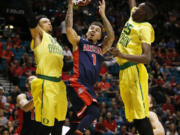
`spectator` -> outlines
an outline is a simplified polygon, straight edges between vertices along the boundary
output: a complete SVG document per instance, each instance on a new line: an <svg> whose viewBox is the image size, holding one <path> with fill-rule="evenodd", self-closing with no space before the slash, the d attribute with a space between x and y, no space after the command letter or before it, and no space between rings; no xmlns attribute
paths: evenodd
<svg viewBox="0 0 180 135"><path fill-rule="evenodd" d="M18 85L19 84L19 80L20 78L23 74L23 70L18 61L19 60L14 60L11 64L10 68L11 76L12 74L11 78L14 84L14 85Z"/></svg>
<svg viewBox="0 0 180 135"><path fill-rule="evenodd" d="M110 87L110 83L106 81L106 76L104 76L106 75L102 76L102 80L99 82L98 87L99 87L101 91L108 91Z"/></svg>
<svg viewBox="0 0 180 135"><path fill-rule="evenodd" d="M103 135L106 131L106 129L103 121L104 121L102 116L100 116L98 121L95 126L95 134L98 135Z"/></svg>
<svg viewBox="0 0 180 135"><path fill-rule="evenodd" d="M105 121L104 119L104 124L107 131L106 133L108 134L112 134L112 135L117 133L117 125L115 121L115 120L112 119L112 117L111 112L107 112L107 115Z"/></svg>
<svg viewBox="0 0 180 135"><path fill-rule="evenodd" d="M4 96L4 87L2 86L0 86L0 101L2 104L3 106L7 101L6 100L6 96Z"/></svg>
<svg viewBox="0 0 180 135"><path fill-rule="evenodd" d="M130 131L129 135L137 135L136 130L137 129L133 126L131 129L131 133Z"/></svg>
<svg viewBox="0 0 180 135"><path fill-rule="evenodd" d="M164 103L162 107L163 111L168 111L169 110L171 114L175 114L173 113L175 112L173 104L171 104L171 98L167 96L166 97L166 101L165 105Z"/></svg>
<svg viewBox="0 0 180 135"><path fill-rule="evenodd" d="M70 125L69 118L66 118L64 123L64 127L65 126L69 127Z"/></svg>
<svg viewBox="0 0 180 135"><path fill-rule="evenodd" d="M24 53L24 54L21 59L20 64L22 67L25 67L26 63L28 63L29 58L28 53Z"/></svg>
<svg viewBox="0 0 180 135"><path fill-rule="evenodd" d="M67 45L65 45L64 48L64 58L66 62L72 62L72 55L71 51Z"/></svg>
<svg viewBox="0 0 180 135"><path fill-rule="evenodd" d="M14 53L10 50L10 46L7 46L6 50L4 50L2 54L2 58L5 59L8 64L10 63L14 55Z"/></svg>
<svg viewBox="0 0 180 135"><path fill-rule="evenodd" d="M6 46L9 46L11 48L15 47L14 46L12 42L12 38L10 37L7 39Z"/></svg>
<svg viewBox="0 0 180 135"><path fill-rule="evenodd" d="M120 135L129 135L128 131L127 130L127 126L126 125L122 125L120 129Z"/></svg>
<svg viewBox="0 0 180 135"><path fill-rule="evenodd" d="M66 34L66 27L65 20L63 20L60 25L60 26L62 37L63 40L62 41L63 44L68 44L68 42Z"/></svg>
<svg viewBox="0 0 180 135"><path fill-rule="evenodd" d="M174 39L173 41L173 38L170 38L169 42L168 42L166 47L169 48L175 48L176 47L176 43Z"/></svg>
<svg viewBox="0 0 180 135"><path fill-rule="evenodd" d="M5 128L1 131L1 135L10 135L10 133L8 129L6 128Z"/></svg>
<svg viewBox="0 0 180 135"><path fill-rule="evenodd" d="M4 110L2 109L0 109L0 125L4 125L4 126L8 123L8 119L4 116Z"/></svg>
<svg viewBox="0 0 180 135"><path fill-rule="evenodd" d="M29 57L28 59L28 63L27 61L26 65L24 69L24 75L25 73L26 77L30 77L28 76L35 74L35 70L36 70L34 66L33 65L33 61L32 57Z"/></svg>
<svg viewBox="0 0 180 135"><path fill-rule="evenodd" d="M166 135L178 135L177 128L176 130L176 125L174 123L170 123L172 124L169 124L168 130L166 131Z"/></svg>
<svg viewBox="0 0 180 135"><path fill-rule="evenodd" d="M9 121L8 122L7 126L9 130L10 135L11 134L12 135L14 132L14 127L13 122Z"/></svg>
<svg viewBox="0 0 180 135"><path fill-rule="evenodd" d="M20 38L20 36L21 35L17 34L16 35L13 39L15 49L16 48L21 48L21 42L22 42Z"/></svg>

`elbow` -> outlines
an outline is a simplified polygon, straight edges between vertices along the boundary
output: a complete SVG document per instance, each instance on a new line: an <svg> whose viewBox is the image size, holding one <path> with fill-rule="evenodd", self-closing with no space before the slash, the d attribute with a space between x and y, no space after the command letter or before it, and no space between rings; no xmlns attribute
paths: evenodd
<svg viewBox="0 0 180 135"><path fill-rule="evenodd" d="M68 27L67 25L66 30L67 35L68 33L72 33L72 27Z"/></svg>
<svg viewBox="0 0 180 135"><path fill-rule="evenodd" d="M144 63L145 64L149 64L151 61L151 56L147 56L144 60L145 60Z"/></svg>
<svg viewBox="0 0 180 135"><path fill-rule="evenodd" d="M115 39L115 38L114 34L113 34L109 36L108 40L109 44L111 44L112 45Z"/></svg>

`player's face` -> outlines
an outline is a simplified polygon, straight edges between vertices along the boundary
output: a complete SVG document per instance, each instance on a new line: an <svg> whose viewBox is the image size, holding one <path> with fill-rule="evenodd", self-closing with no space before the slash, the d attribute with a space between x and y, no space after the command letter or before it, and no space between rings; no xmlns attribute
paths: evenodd
<svg viewBox="0 0 180 135"><path fill-rule="evenodd" d="M47 18L41 18L39 22L40 27L45 31L48 33L51 33L52 31L52 26L51 21Z"/></svg>
<svg viewBox="0 0 180 135"><path fill-rule="evenodd" d="M138 4L140 5L134 9L132 13L132 17L134 21L144 21L145 19L146 12L145 11L145 3L140 3L142 4Z"/></svg>
<svg viewBox="0 0 180 135"><path fill-rule="evenodd" d="M96 25L91 25L88 30L87 35L87 39L90 40L94 41L95 42L101 39L101 35L102 31L101 32L101 27L100 27Z"/></svg>

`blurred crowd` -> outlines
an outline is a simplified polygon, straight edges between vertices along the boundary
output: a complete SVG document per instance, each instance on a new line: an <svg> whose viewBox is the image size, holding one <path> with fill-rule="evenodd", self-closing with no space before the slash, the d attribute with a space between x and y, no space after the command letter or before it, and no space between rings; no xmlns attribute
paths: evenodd
<svg viewBox="0 0 180 135"><path fill-rule="evenodd" d="M156 40L152 45L152 60L150 64L146 66L149 74L149 92L153 97L154 106L150 109L155 112L156 112L165 129L167 135L176 135L180 134L180 55L180 43L179 39L180 31L180 10L170 7L173 6L173 2L167 8L168 2L151 0L157 6L158 14L151 22L155 30L156 36ZM21 121L19 121L19 109L16 104L16 98L19 93L27 91L30 88L26 84L26 78L31 75L35 74L36 67L33 56L33 53L30 48L30 40L25 40L21 34L21 30L18 26L14 28L13 33L8 36L6 31L0 33L0 71L4 78L11 81L15 87L12 87L9 91L4 88L3 84L0 84L0 135L17 135ZM86 135L132 135L137 134L134 126L125 120L124 108L119 91L119 83L118 78L119 68L114 58L109 61L105 61L102 67L98 81L94 86L98 98L101 115L97 121L94 121L90 129L86 131ZM67 1L57 0L34 0L34 11L40 14L46 14L51 19L54 29L53 34L64 50L65 57L64 58L64 65L62 79L66 82L72 73L72 66L73 62L72 51L72 47L68 42L66 37L65 22L64 20L67 7ZM106 1L107 6L106 13L115 31L116 37L113 47L115 46L125 23L129 17L129 11L128 0L122 0L117 2L116 0ZM74 8L74 27L79 34L85 37L88 26L92 21L100 20L100 17L98 13L98 5L97 1L93 0L88 6L80 8L76 6ZM69 127L69 121L72 115L73 114L70 108L64 125Z"/></svg>

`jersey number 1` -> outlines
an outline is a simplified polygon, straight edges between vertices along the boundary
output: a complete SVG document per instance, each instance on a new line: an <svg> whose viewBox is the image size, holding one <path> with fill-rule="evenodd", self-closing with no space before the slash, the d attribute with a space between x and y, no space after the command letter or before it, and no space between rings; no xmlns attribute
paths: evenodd
<svg viewBox="0 0 180 135"><path fill-rule="evenodd" d="M94 54L92 54L93 60L93 65L96 65L96 55Z"/></svg>

